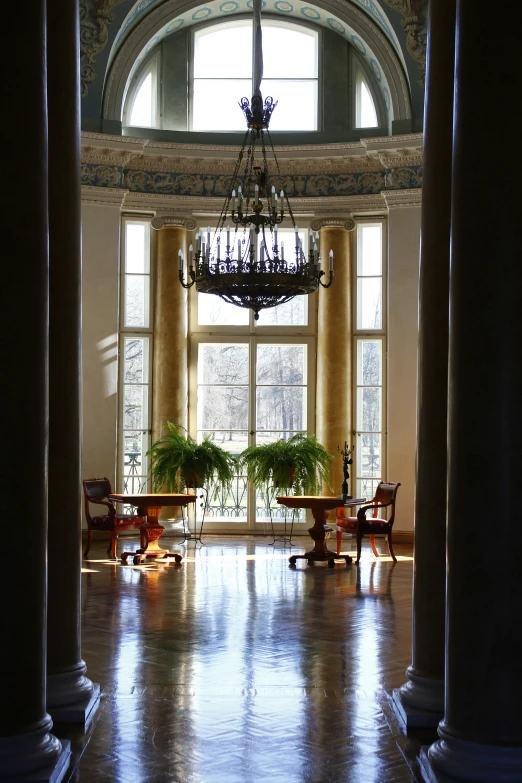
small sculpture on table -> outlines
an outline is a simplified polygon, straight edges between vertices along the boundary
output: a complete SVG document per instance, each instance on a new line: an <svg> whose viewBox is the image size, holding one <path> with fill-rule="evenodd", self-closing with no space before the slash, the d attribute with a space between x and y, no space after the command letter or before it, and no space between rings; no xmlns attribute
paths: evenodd
<svg viewBox="0 0 522 783"><path fill-rule="evenodd" d="M342 483L342 498L344 502L352 497L349 493L349 482L348 484L349 475L348 466L352 464L353 462L351 455L355 447L348 448L346 440L342 450L338 445L338 449L342 455L343 463L343 473L344 479Z"/></svg>

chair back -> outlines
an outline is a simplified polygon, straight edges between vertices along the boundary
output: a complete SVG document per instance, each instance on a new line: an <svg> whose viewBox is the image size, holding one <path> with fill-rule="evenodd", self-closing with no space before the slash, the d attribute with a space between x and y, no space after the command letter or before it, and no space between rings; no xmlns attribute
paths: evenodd
<svg viewBox="0 0 522 783"><path fill-rule="evenodd" d="M387 521L391 529L394 521L396 496L400 483L389 483L380 481L377 487L373 501L376 503L385 504L390 504ZM379 516L380 509L374 508L372 517L376 518Z"/></svg>
<svg viewBox="0 0 522 783"><path fill-rule="evenodd" d="M87 520L90 520L89 501L96 502L103 500L107 501L107 505L111 506L115 511L113 504L107 500L109 494L112 492L110 481L107 477L102 478L92 478L83 480L83 486L85 502L85 512Z"/></svg>

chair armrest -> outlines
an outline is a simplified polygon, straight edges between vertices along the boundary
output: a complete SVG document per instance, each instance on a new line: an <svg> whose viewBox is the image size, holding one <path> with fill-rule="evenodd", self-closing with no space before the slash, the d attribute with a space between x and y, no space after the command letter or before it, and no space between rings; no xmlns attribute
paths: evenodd
<svg viewBox="0 0 522 783"><path fill-rule="evenodd" d="M366 516L366 512L370 510L388 507L388 506L393 505L391 501L387 503L379 503L368 505L363 506L358 510L357 515L358 519L360 514L365 518Z"/></svg>

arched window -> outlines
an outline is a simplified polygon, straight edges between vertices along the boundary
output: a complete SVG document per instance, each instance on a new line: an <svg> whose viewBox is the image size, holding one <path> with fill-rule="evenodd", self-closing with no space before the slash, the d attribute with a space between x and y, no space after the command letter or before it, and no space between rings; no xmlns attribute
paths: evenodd
<svg viewBox="0 0 522 783"><path fill-rule="evenodd" d="M157 61L153 60L143 71L132 96L129 109L127 110L128 116L128 124L137 127L147 127L151 128L158 127L157 106Z"/></svg>
<svg viewBox="0 0 522 783"><path fill-rule="evenodd" d="M250 99L252 90L252 20L238 20L213 25L194 31L194 44L191 125L193 131L242 131L245 127L244 117L238 107L238 100L244 96ZM271 122L271 129L283 131L312 131L318 129L318 32L305 26L266 19L263 23L263 55L264 77L261 88L263 97L270 95L279 102Z"/></svg>
<svg viewBox="0 0 522 783"><path fill-rule="evenodd" d="M356 74L355 115L356 113L355 128L367 128L378 127L377 112L370 88L366 79L361 69L357 66Z"/></svg>

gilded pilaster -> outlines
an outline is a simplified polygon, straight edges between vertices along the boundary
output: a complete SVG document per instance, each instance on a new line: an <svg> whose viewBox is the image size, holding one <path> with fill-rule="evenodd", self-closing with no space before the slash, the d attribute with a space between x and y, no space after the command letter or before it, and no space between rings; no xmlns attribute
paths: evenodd
<svg viewBox="0 0 522 783"><path fill-rule="evenodd" d="M316 418L316 436L328 452L336 456L331 473L331 483L335 493L340 495L343 478L342 462L337 449L351 438L352 425L351 416L351 281L352 231L355 226L354 220L324 220L319 224L311 224L314 229L320 227L320 249L323 265L327 266L330 249L334 254L334 270L335 278L332 286L328 289L320 288L318 300ZM324 486L324 492L330 495L330 490Z"/></svg>

